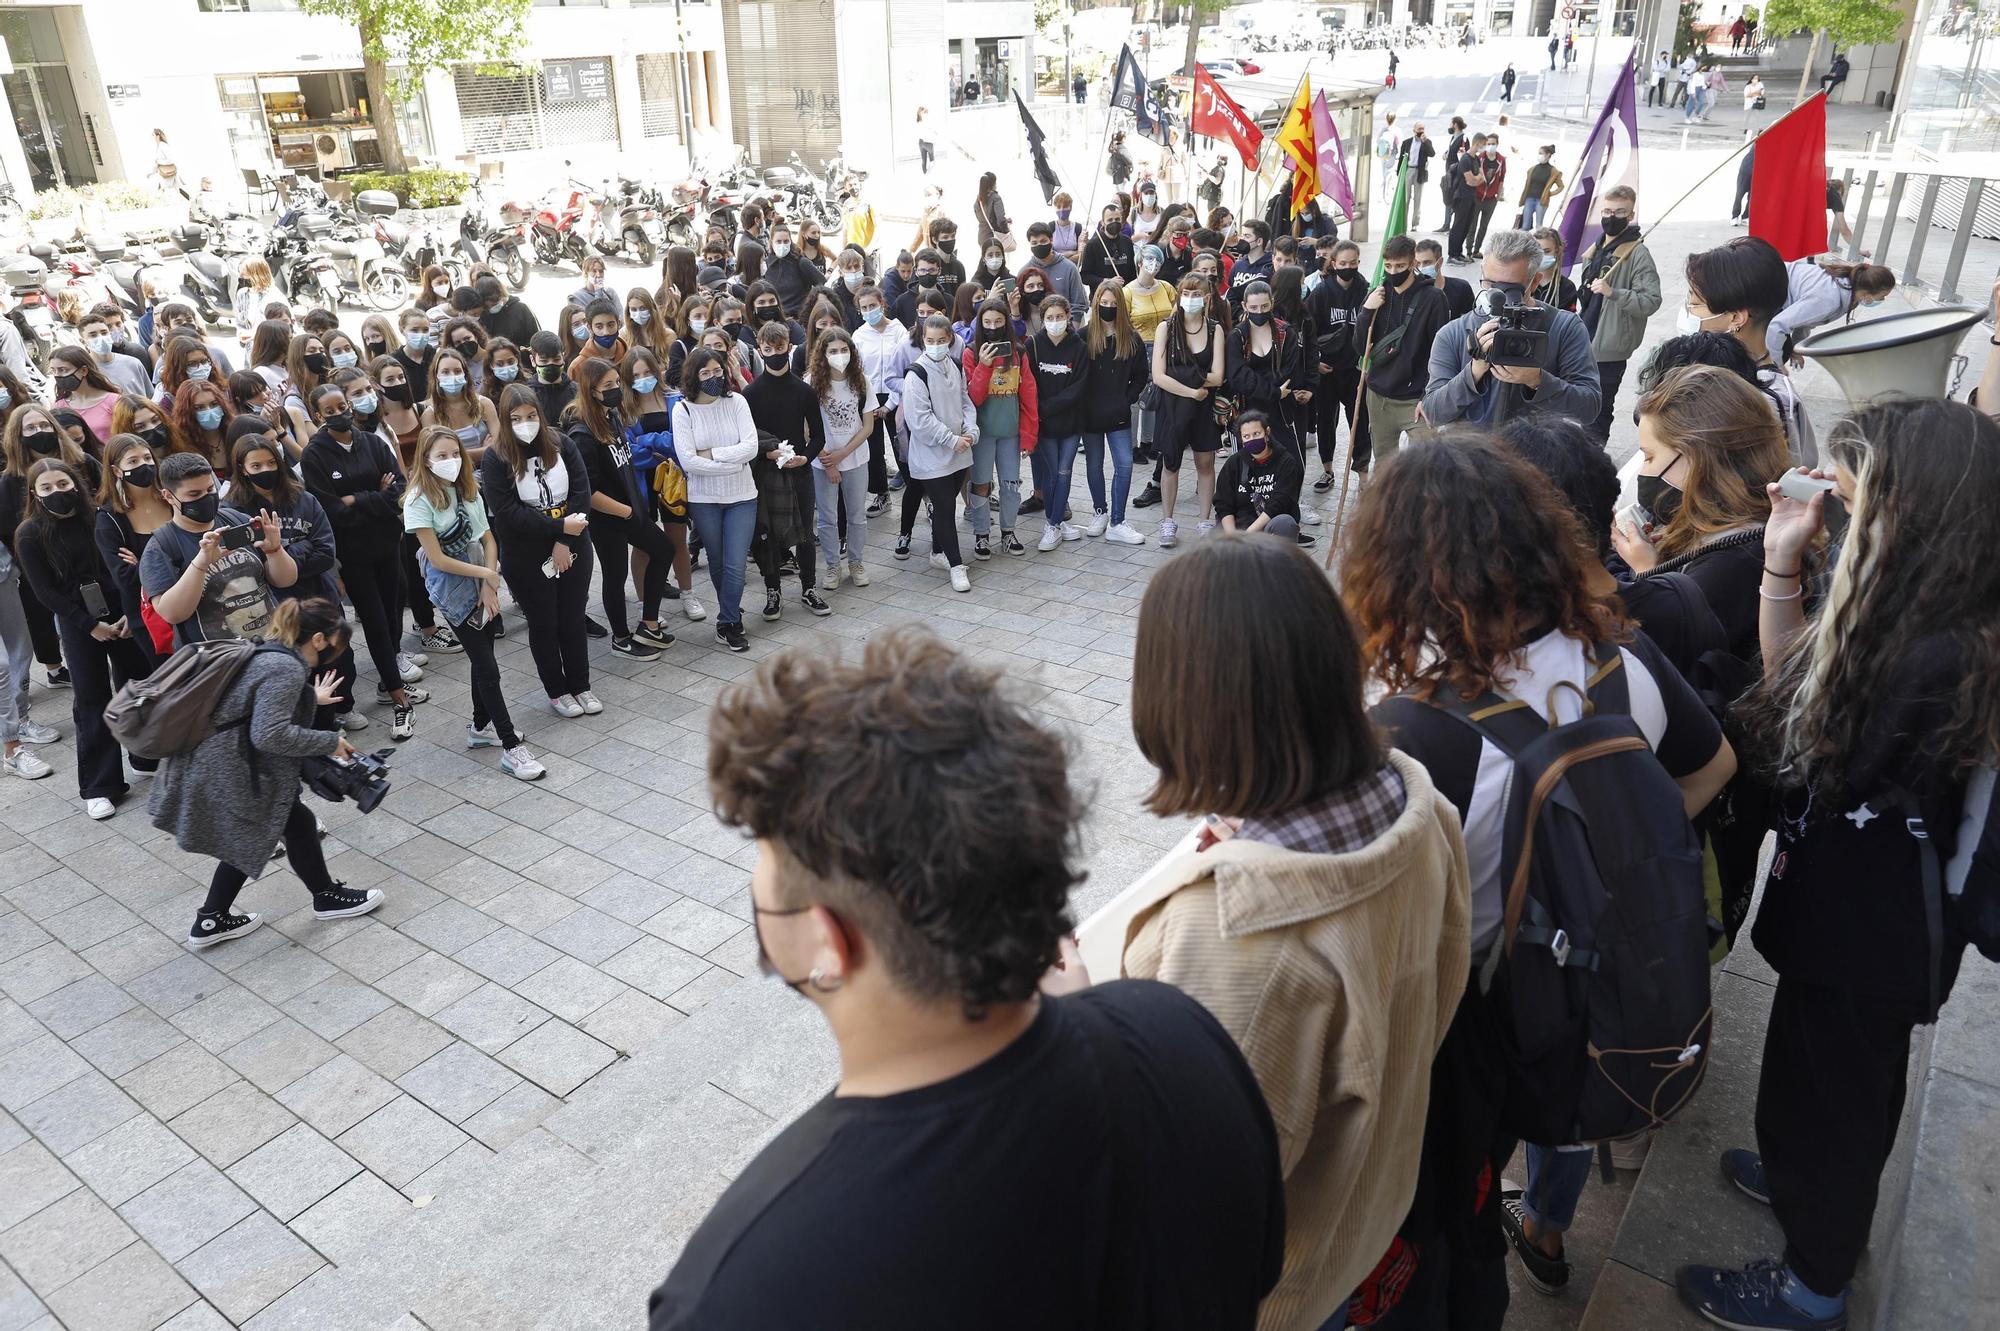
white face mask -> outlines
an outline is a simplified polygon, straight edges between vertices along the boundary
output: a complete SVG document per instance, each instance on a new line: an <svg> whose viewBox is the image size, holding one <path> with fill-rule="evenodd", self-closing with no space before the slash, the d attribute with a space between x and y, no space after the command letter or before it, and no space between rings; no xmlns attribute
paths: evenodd
<svg viewBox="0 0 2000 1331"><path fill-rule="evenodd" d="M652 311L642 308L635 308L628 312L629 319L637 326L644 327L650 323L652 316Z"/></svg>
<svg viewBox="0 0 2000 1331"><path fill-rule="evenodd" d="M983 261L988 271L998 273L1004 265L1004 258L1001 256L990 256Z"/></svg>
<svg viewBox="0 0 2000 1331"><path fill-rule="evenodd" d="M790 242L773 242L772 250L776 257L781 258L788 256L792 248Z"/></svg>
<svg viewBox="0 0 2000 1331"><path fill-rule="evenodd" d="M1044 319L1044 328L1052 335L1060 335L1066 332L1069 326L1069 319L1065 316L1051 316Z"/></svg>
<svg viewBox="0 0 2000 1331"><path fill-rule="evenodd" d="M846 351L830 352L826 356L828 366L837 373L846 371L852 361L850 355Z"/></svg>
<svg viewBox="0 0 2000 1331"><path fill-rule="evenodd" d="M935 345L927 344L924 348L924 354L933 361L940 362L947 360L951 354L951 348L948 344L944 345Z"/></svg>
<svg viewBox="0 0 2000 1331"><path fill-rule="evenodd" d="M1144 272L1149 275L1155 275L1159 270L1160 266L1160 261L1150 258L1142 260L1141 266Z"/></svg>
<svg viewBox="0 0 2000 1331"><path fill-rule="evenodd" d="M443 297L449 294L450 287L448 282L434 282L432 285L433 294L439 297Z"/></svg>
<svg viewBox="0 0 2000 1331"><path fill-rule="evenodd" d="M512 432L518 440L524 443L532 442L539 438L542 428L539 421L513 421L511 425Z"/></svg>
<svg viewBox="0 0 2000 1331"><path fill-rule="evenodd" d="M427 461L428 469L436 476L447 483L455 483L460 476L464 458L457 456L445 458L434 458Z"/></svg>
<svg viewBox="0 0 2000 1331"><path fill-rule="evenodd" d="M1185 312L1191 314L1202 313L1205 309L1206 300L1204 296L1192 295L1179 298L1180 308Z"/></svg>
<svg viewBox="0 0 2000 1331"><path fill-rule="evenodd" d="M1677 318L1676 329L1677 333L1682 336L1690 336L1704 331L1703 324L1704 320L1684 307Z"/></svg>

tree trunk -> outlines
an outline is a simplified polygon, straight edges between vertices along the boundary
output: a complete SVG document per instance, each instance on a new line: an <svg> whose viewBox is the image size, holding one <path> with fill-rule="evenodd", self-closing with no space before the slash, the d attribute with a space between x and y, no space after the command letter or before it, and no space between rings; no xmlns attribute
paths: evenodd
<svg viewBox="0 0 2000 1331"><path fill-rule="evenodd" d="M1188 30L1184 60L1183 73L1189 80L1193 78L1197 62L1201 10L1199 4L1191 1L1188 7Z"/></svg>
<svg viewBox="0 0 2000 1331"><path fill-rule="evenodd" d="M364 7L358 26L364 58L365 81L371 122L375 129L384 172L405 174L409 168L401 141L390 90L390 80L386 62L369 54L376 35L368 11Z"/></svg>
<svg viewBox="0 0 2000 1331"><path fill-rule="evenodd" d="M1815 28L1795 100L1795 104L1804 102L1815 80L1815 67L1817 55L1825 30Z"/></svg>

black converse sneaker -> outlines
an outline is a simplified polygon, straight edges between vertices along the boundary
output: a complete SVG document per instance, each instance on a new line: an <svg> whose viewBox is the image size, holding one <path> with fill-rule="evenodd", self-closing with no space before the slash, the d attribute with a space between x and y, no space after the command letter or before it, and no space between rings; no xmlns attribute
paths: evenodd
<svg viewBox="0 0 2000 1331"><path fill-rule="evenodd" d="M199 912L188 936L188 945L196 949L206 948L219 942L251 932L260 925L260 917L254 913L241 914L225 911L204 911Z"/></svg>
<svg viewBox="0 0 2000 1331"><path fill-rule="evenodd" d="M364 892L346 889L343 882L336 881L331 891L313 893L313 913L316 919L327 920L363 915L374 911L381 903L384 894L378 889L370 889Z"/></svg>

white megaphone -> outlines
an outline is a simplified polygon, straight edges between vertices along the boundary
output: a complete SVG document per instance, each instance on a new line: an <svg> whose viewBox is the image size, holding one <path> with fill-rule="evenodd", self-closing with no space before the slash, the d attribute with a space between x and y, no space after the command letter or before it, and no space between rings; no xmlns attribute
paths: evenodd
<svg viewBox="0 0 2000 1331"><path fill-rule="evenodd" d="M1881 397L1943 398L1955 387L1968 359L1956 351L1965 331L1984 318L1984 311L1961 304L1898 314L1830 328L1815 333L1793 348L1795 354L1817 361L1836 380L1852 406L1859 408Z"/></svg>

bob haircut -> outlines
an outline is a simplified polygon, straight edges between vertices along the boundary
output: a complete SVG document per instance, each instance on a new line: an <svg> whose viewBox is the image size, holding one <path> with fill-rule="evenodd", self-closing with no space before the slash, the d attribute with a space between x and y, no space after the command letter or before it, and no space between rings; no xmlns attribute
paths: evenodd
<svg viewBox="0 0 2000 1331"><path fill-rule="evenodd" d="M1331 581L1294 543L1257 534L1217 534L1158 570L1142 600L1135 656L1132 702L1133 730L1141 752L1159 773L1145 807L1162 816L1209 812L1232 817L1273 817L1340 790L1378 769L1386 759L1381 739L1365 712L1360 644Z"/></svg>

